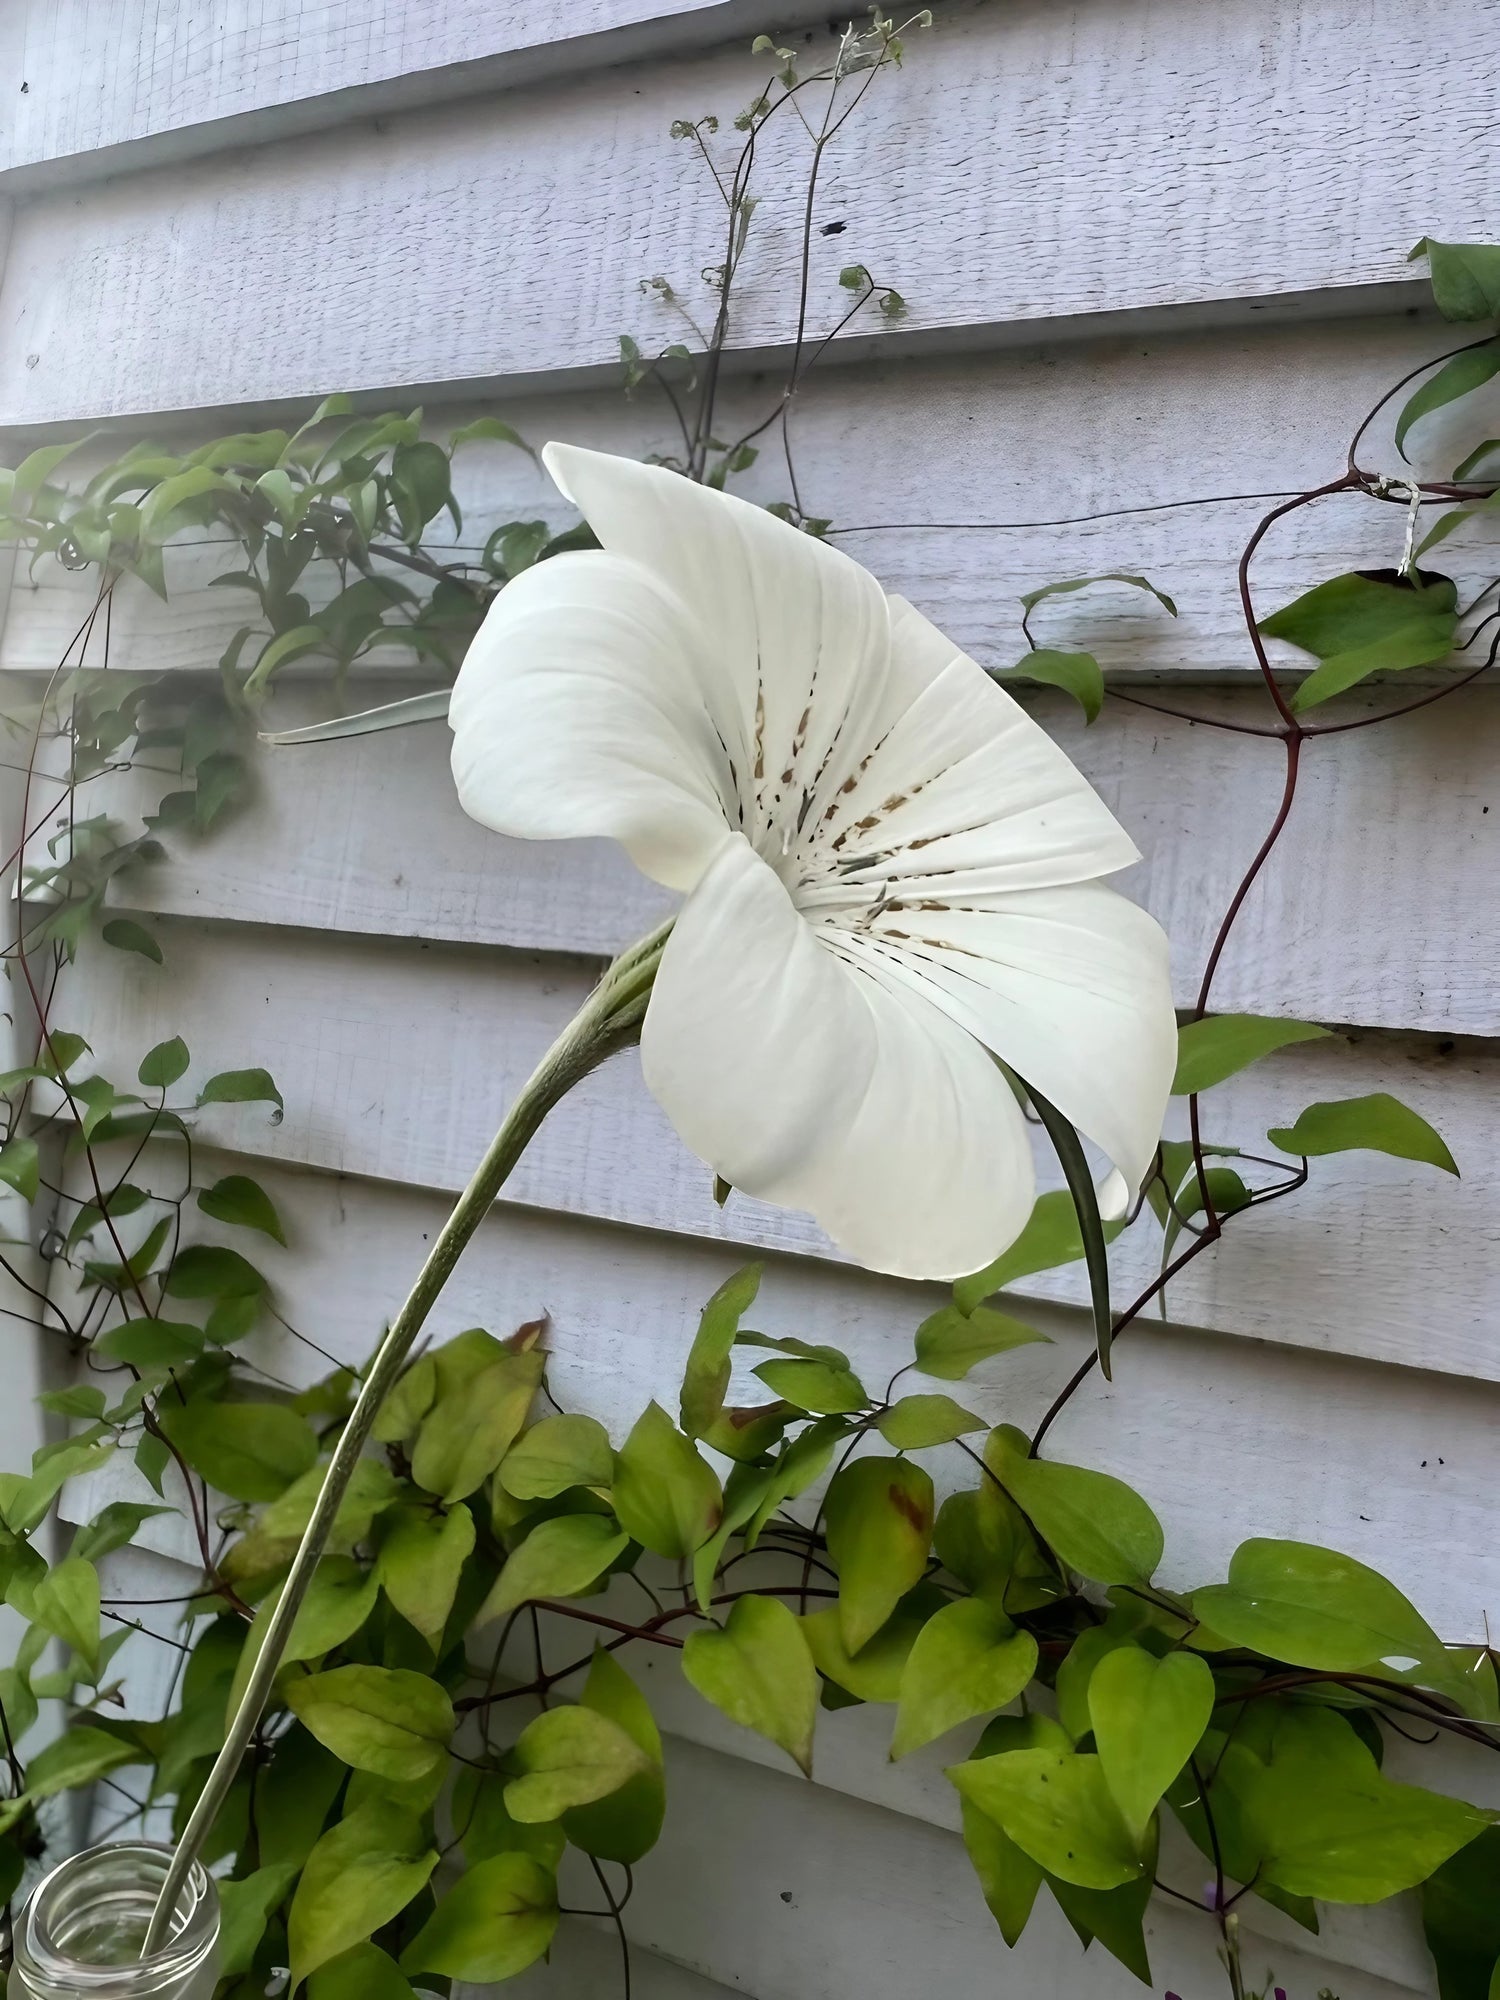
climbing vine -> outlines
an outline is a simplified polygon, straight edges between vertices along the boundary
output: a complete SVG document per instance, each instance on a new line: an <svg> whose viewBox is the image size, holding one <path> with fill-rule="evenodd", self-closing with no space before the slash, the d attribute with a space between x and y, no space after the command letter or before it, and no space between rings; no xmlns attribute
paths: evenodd
<svg viewBox="0 0 1500 2000"><path fill-rule="evenodd" d="M626 1661L670 1650L695 1693L811 1775L819 1713L861 1702L889 1707L893 1758L942 1746L979 1892L1013 1946L1045 1891L1077 1932L1151 1983L1145 1915L1156 1891L1202 1912L1237 2000L1252 1996L1242 1912L1258 1899L1315 1932L1320 1904L1372 1904L1419 1886L1443 2000L1485 2000L1500 1961L1494 1814L1383 1774L1388 1731L1500 1748L1497 1653L1443 1640L1398 1588L1352 1557L1294 1540L1247 1540L1221 1579L1184 1593L1159 1583L1165 1534L1147 1502L1119 1480L1053 1456L1052 1427L1119 1341L1244 1214L1298 1194L1330 1153L1374 1148L1424 1173L1457 1171L1441 1135L1389 1095L1313 1104L1266 1134L1229 1134L1214 1091L1321 1024L1212 1011L1216 968L1323 735L1390 722L1485 673L1500 649L1499 577L1467 602L1428 558L1495 503L1496 440L1477 440L1443 480L1375 473L1361 454L1393 410L1395 446L1500 373L1500 341L1491 330L1399 383L1357 427L1345 466L1264 516L1238 565L1247 645L1267 697L1263 721L1234 723L1282 745L1283 800L1224 912L1181 1034L1177 1079L1191 1137L1163 1141L1137 1211L1107 1232L1070 1190L1043 1194L1021 1239L915 1328L911 1360L883 1387L834 1345L757 1320L758 1266L732 1272L705 1307L680 1378L620 1439L550 1396L546 1323L463 1333L407 1365L376 1424L209 1848L225 1910L222 1995L250 2000L281 1972L316 2000L506 1979L545 1953L563 1919L613 1924L630 1984L624 1912L668 1806L660 1729ZM421 412L366 414L331 396L297 429L234 434L183 452L141 443L101 464L97 442L49 443L0 476L3 533L29 558L88 573L92 604L48 687L9 706L24 776L11 1008L35 1024L35 1050L5 1076L0 1180L34 1216L0 1251L34 1318L81 1363L75 1383L40 1399L63 1433L0 1482L0 1585L27 1628L0 1685L9 1797L0 1804L0 1889L13 1896L54 1837L48 1801L93 1786L109 1832L165 1814L180 1832L204 1784L360 1382L349 1367L272 1373L271 1358L314 1344L285 1320L253 1246L285 1237L274 1198L248 1174L200 1175L196 1114L219 1102L283 1105L274 1078L255 1065L200 1078L181 1036L144 1051L133 1077L107 1077L62 1016L63 972L85 938L161 963L139 881L180 842L233 837L276 677L316 667L332 719L296 734L334 738L435 715L488 602L518 573L592 537L518 519L467 546L453 464L471 443L529 450L512 425L487 416L439 440ZM725 198L723 257L706 271L707 326L665 276L642 287L690 339L621 343L626 391L665 399L681 475L723 486L773 440L787 470L783 517L814 535L838 530L805 510L793 446L798 390L829 342L860 314L900 316L901 295L857 262L840 274L846 302L815 337L811 246L823 156L910 31L878 16L817 69L761 38L775 70L728 140L711 116L675 125ZM756 142L770 120L801 121L809 152L792 363L764 420L721 438L719 380L742 262L754 249ZM247 613L212 673L149 675L108 665L110 611L121 589L171 594L173 549L208 537L229 551L214 587L239 594ZM961 1385L1042 1338L1016 1291L1028 1278L1087 1261L1098 1342L1031 1435L973 1413ZM1255 554L1285 518L1338 492L1406 510L1399 565L1337 576L1268 613L1254 595ZM1142 575L1063 578L1022 599L1027 652L1008 676L1064 688L1094 721L1113 693L1095 656L1038 645L1033 619L1049 598L1112 583L1174 601ZM165 1512L183 1517L197 1555L178 1602L112 1596L108 1558ZM1424 242L1439 309L1455 321L1500 318L1500 248ZM149 1630L181 1658L166 1712L143 1722L121 1711L118 1649ZM350 720L351 677L391 650L432 674L432 694ZM125 768L163 771L168 789L138 829L89 808L90 788ZM1157 1231L1159 1276L1126 1303L1111 1298L1104 1235ZM138 1492L69 1527L58 1509L68 1483L131 1462ZM1331 705L1373 675L1432 669L1420 692L1350 718ZM1267 638L1301 649L1303 671L1274 665Z"/></svg>

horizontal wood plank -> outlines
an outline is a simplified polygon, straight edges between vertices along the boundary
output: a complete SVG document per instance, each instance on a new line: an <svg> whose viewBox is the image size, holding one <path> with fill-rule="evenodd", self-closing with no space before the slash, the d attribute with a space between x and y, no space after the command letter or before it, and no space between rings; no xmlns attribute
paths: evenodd
<svg viewBox="0 0 1500 2000"><path fill-rule="evenodd" d="M856 259L902 290L910 309L895 332L869 307L841 337L845 344L988 341L1121 313L1348 309L1378 292L1403 307L1422 295L1405 257L1417 236L1483 237L1495 192L1486 135L1494 119L1493 0L1466 0L1436 27L1415 23L1402 0L1364 0L1358 65L1350 68L1346 19L1319 6L1300 6L1290 35L1283 0L1165 0L1148 8L1077 0L1072 5L956 6L842 132L825 159L818 217L846 228L814 245L810 323L831 326L848 304L836 274ZM640 298L640 280L665 275L697 313L712 303L698 274L720 256L721 195L692 149L665 136L672 120L713 111L726 120L718 149L739 145L726 123L764 81L764 60L726 51L478 101L219 159L186 176L169 167L32 200L19 212L0 298L0 425L33 425L414 385L527 381L614 365L622 330L677 339L681 326ZM766 180L732 340L740 356L785 349L793 334L807 135L779 118L760 143ZM1445 132L1447 166L1439 178L1419 166L1430 131Z"/></svg>
<svg viewBox="0 0 1500 2000"><path fill-rule="evenodd" d="M1492 979L1492 885L1500 855L1500 804L1490 747L1500 722L1500 694L1465 691L1388 727L1337 735L1305 752L1295 815L1235 930L1214 990L1215 1006L1355 1025L1500 1035L1500 997ZM171 860L120 877L116 901L165 914L610 956L667 914L673 899L638 874L612 842L522 842L494 835L463 815L452 786L447 726L435 723L334 744L271 749L257 760L258 794L246 813L206 841L174 840ZM1158 916L1172 940L1177 1003L1192 1006L1218 924L1278 807L1285 759L1279 744L1175 720L1121 701L1090 729L1064 696L1041 696L1032 709L1096 785L1146 857L1117 884ZM88 807L134 819L176 781L145 773L90 788ZM1265 698L1249 692L1184 696L1187 711L1227 725L1264 722ZM312 705L280 703L285 719L318 712Z"/></svg>
<svg viewBox="0 0 1500 2000"><path fill-rule="evenodd" d="M892 590L908 596L989 668L1011 667L1025 651L1019 596L1050 580L1120 571L1146 574L1176 601L1175 620L1135 589L1106 585L1043 605L1034 626L1040 644L1095 649L1111 678L1250 678L1254 672L1234 576L1238 553L1271 499L1336 477L1361 414L1410 369L1453 345L1451 330L1420 320L1374 317L1345 323L1086 343L1051 351L859 365L811 375L790 431L802 500ZM209 587L212 577L237 565L233 546L187 537L167 554L170 603L129 582L114 594L109 661L140 671L212 669L248 611L243 592ZM1263 545L1253 575L1265 612L1340 570L1394 563L1404 537L1404 507L1341 496L1291 517ZM632 456L673 450L672 416L663 398L606 388L588 393L457 405L434 414L434 436L498 407L535 445L556 437ZM89 611L98 576L45 562L19 566L9 620L0 636L0 669L51 672ZM514 448L467 446L455 465L465 524L460 550L474 560L498 523L543 518L560 527L575 519L543 472ZM1416 463L1436 478L1500 424L1500 384L1465 405L1425 421L1410 440ZM720 412L725 436L743 435L776 407L782 384L773 377L730 380ZM1470 596L1495 573L1495 535L1469 531L1445 544L1440 561ZM789 497L787 467L774 431L738 489L766 503ZM1365 450L1374 469L1398 470L1387 421ZM396 649L382 649L362 669L376 675L410 670ZM88 472L114 437L86 449L75 462ZM213 432L204 418L180 433L195 444ZM103 660L101 628L88 657ZM1276 644L1287 664L1307 658Z"/></svg>
<svg viewBox="0 0 1500 2000"><path fill-rule="evenodd" d="M273 1126L262 1107L215 1107L205 1114L205 1136L264 1158L452 1191L466 1181L519 1085L586 993L587 977L576 961L163 922L164 968L102 946L85 949L55 1019L87 1036L105 1073L128 1080L148 1046L180 1033L194 1052L194 1076L261 1063L275 1074L288 1104L284 1122ZM1220 1088L1204 1110L1208 1139L1250 1145L1310 1102L1388 1088L1433 1120L1466 1173L1458 1184L1429 1167L1356 1153L1323 1160L1304 1195L1257 1211L1172 1289L1172 1312L1182 1320L1236 1334L1484 1377L1500 1377L1492 1322L1500 1243L1492 1131L1500 1100L1500 1064L1468 1052L1374 1036L1304 1045ZM722 1210L713 1202L710 1173L680 1146L628 1055L594 1074L554 1113L507 1188L507 1201L729 1243L829 1257L830 1246L807 1217L733 1196ZM1121 1297L1154 1275L1154 1235L1127 1236L1115 1252ZM1081 1297L1077 1271L1027 1282L1041 1296Z"/></svg>
<svg viewBox="0 0 1500 2000"><path fill-rule="evenodd" d="M697 47L827 18L827 0L573 0L236 0L205 14L194 0L114 0L103 10L92 0L15 0L0 17L0 74L21 80L21 94L0 125L0 187L32 190L269 140L286 142L324 126L473 94L532 85L544 78Z"/></svg>

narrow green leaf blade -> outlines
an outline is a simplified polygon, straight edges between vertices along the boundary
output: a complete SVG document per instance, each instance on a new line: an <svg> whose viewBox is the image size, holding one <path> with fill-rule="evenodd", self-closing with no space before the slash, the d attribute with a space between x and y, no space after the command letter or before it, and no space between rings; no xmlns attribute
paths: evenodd
<svg viewBox="0 0 1500 2000"><path fill-rule="evenodd" d="M1086 1252L1073 1195L1065 1189L1040 1195L1025 1228L1009 1249L983 1270L953 1284L953 1304L962 1312L971 1313L981 1302L1024 1277L1078 1260ZM1112 1241L1124 1226L1122 1221L1104 1225L1105 1241Z"/></svg>
<svg viewBox="0 0 1500 2000"><path fill-rule="evenodd" d="M722 1409L731 1374L731 1354L742 1317L757 1295L763 1266L757 1263L737 1271L717 1290L704 1308L686 1363L681 1392L681 1428L688 1438L700 1438L709 1430Z"/></svg>

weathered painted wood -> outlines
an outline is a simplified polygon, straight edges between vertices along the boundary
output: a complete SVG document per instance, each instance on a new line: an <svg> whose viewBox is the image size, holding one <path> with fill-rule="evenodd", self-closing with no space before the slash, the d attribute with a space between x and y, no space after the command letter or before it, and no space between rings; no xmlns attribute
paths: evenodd
<svg viewBox="0 0 1500 2000"><path fill-rule="evenodd" d="M228 0L207 17L190 0L16 1L0 19L0 74L21 86L0 127L0 184L30 190L269 140L289 140L321 127L477 93L532 85L544 78L753 36L760 29L825 23L827 0L822 0L538 0L339 0Z"/></svg>
<svg viewBox="0 0 1500 2000"><path fill-rule="evenodd" d="M566 1918L547 1958L508 1984L516 2000L619 2000L623 1990L620 1946L607 1921ZM727 1995L744 1991L735 1981L733 1964L722 1967L727 1984L631 1943L631 1994L642 2000L724 2000ZM455 1990L462 2000L482 2000L486 1989L460 1985ZM579 1907L588 1907L588 1889L598 1887L590 1874L580 1886L583 1892Z"/></svg>
<svg viewBox="0 0 1500 2000"><path fill-rule="evenodd" d="M1471 0L1430 31L1398 0L1361 0L1358 66L1348 64L1349 20L1320 6L1299 8L1293 35L1282 0L1166 0L1150 9L1082 0L1067 6L955 8L826 155L819 218L847 224L842 235L813 238L812 325L832 324L847 302L836 273L860 259L911 301L900 331L886 333L872 308L844 340L978 342L1105 314L1305 305L1344 310L1377 292L1403 306L1420 295L1405 256L1417 236L1482 237L1492 215L1493 0ZM713 111L728 119L760 85L764 59L726 53L397 118L387 126L229 156L188 176L167 168L122 178L81 202L69 191L36 199L19 213L0 303L0 424L35 424L304 396L324 390L538 378L613 364L619 332L652 326L638 283L662 273L698 311L723 224L719 192L690 148L665 136L672 119ZM798 315L794 277L808 141L799 124L778 120L761 143L767 178L733 344L739 354L786 348ZM1445 133L1445 172L1427 171L1426 133Z"/></svg>
<svg viewBox="0 0 1500 2000"><path fill-rule="evenodd" d="M164 923L165 969L102 946L84 953L58 1019L88 1036L104 1072L128 1079L148 1046L180 1032L194 1052L194 1077L255 1062L276 1075L289 1109L279 1126L260 1107L214 1107L205 1117L205 1136L265 1158L452 1190L466 1181L520 1083L584 995L588 978L578 962ZM1174 1288L1171 1310L1182 1320L1240 1334L1493 1378L1500 1375L1492 1312L1500 1248L1492 1138L1500 1065L1467 1051L1375 1037L1306 1045L1222 1088L1204 1109L1207 1138L1250 1145L1311 1101L1389 1088L1431 1119L1446 1136L1467 1177L1457 1184L1433 1168L1355 1153L1324 1160L1304 1196L1259 1210ZM681 1147L627 1055L593 1075L555 1112L506 1191L516 1203L733 1243L826 1256L830 1247L807 1217L733 1196L722 1211L712 1200L711 1174ZM1143 1232L1116 1250L1122 1297L1154 1274L1154 1248ZM1079 1297L1078 1273L1030 1281L1042 1296Z"/></svg>
<svg viewBox="0 0 1500 2000"><path fill-rule="evenodd" d="M1085 343L1060 349L841 368L811 376L792 429L799 488L810 511L830 518L840 542L989 666L1008 667L1024 652L1019 595L1049 580L1120 570L1146 573L1177 601L1177 619L1125 586L1103 587L1044 605L1035 624L1040 643L1094 648L1112 675L1196 678L1253 674L1233 572L1239 551L1272 495L1315 486L1338 474L1359 416L1411 368L1454 345L1449 328L1389 316L1337 324ZM169 604L139 585L122 585L114 600L110 660L147 671L213 667L247 611L242 593L207 587L234 559L232 550L191 539L168 552ZM1275 530L1256 562L1258 600L1267 611L1342 568L1394 563L1404 534L1404 509L1343 497L1302 512ZM672 417L663 399L608 387L586 394L458 405L435 412L434 435L497 408L538 445L553 436L635 456L673 449ZM0 667L50 672L89 609L98 578L46 562L19 570L10 619L0 638ZM457 459L466 551L475 557L498 522L543 517L560 526L573 518L542 471L515 449L475 444ZM1439 477L1500 421L1499 389L1415 430L1410 444L1419 465ZM731 380L720 413L725 436L747 432L775 408L782 384L771 376ZM1470 531L1444 545L1441 560L1469 594L1494 574L1494 539ZM767 502L791 491L774 432L739 489ZM1387 424L1365 451L1373 469L1398 469ZM400 653L374 654L366 672L403 672ZM1251 498L1196 507L1167 504L1242 493ZM196 442L213 433L203 418L184 433ZM924 523L1021 525L930 530ZM102 447L93 446L77 462L89 469Z"/></svg>
<svg viewBox="0 0 1500 2000"><path fill-rule="evenodd" d="M1214 990L1215 1005L1341 1023L1488 1035L1500 1034L1500 1000L1493 983L1492 885L1500 852L1500 805L1490 749L1500 717L1500 696L1468 691L1387 727L1338 735L1305 751L1295 818L1237 926ZM260 754L257 798L243 816L207 842L174 841L169 863L130 872L114 891L120 904L167 913L314 929L611 955L662 919L673 900L637 873L614 844L506 841L466 819L452 790L447 726L437 723L328 745L292 746ZM1191 1007L1216 928L1279 805L1285 756L1277 743L1180 722L1121 701L1090 729L1065 696L1038 698L1034 710L1095 783L1142 850L1145 862L1118 878L1119 886L1155 912L1173 940L1176 998ZM135 819L177 781L144 772L91 787L89 808ZM1260 693L1202 692L1159 697L1224 723L1263 723L1270 708ZM285 719L321 713L314 699L277 704ZM1365 703L1372 711L1394 699L1384 690ZM400 690L368 688L371 702Z"/></svg>

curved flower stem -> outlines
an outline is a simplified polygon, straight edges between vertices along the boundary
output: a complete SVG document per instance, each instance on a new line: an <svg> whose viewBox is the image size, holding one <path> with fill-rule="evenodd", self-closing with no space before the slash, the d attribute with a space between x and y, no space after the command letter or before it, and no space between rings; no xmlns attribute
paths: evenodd
<svg viewBox="0 0 1500 2000"><path fill-rule="evenodd" d="M613 963L590 998L550 1048L522 1090L435 1241L406 1300L381 1343L333 1455L308 1524L259 1647L247 1686L228 1728L227 1737L175 1851L150 1923L142 1954L147 1957L166 1941L178 1897L235 1779L242 1758L255 1733L302 1602L380 1408L402 1370L417 1337L466 1246L548 1112L606 1057L636 1040L670 922L631 948Z"/></svg>

